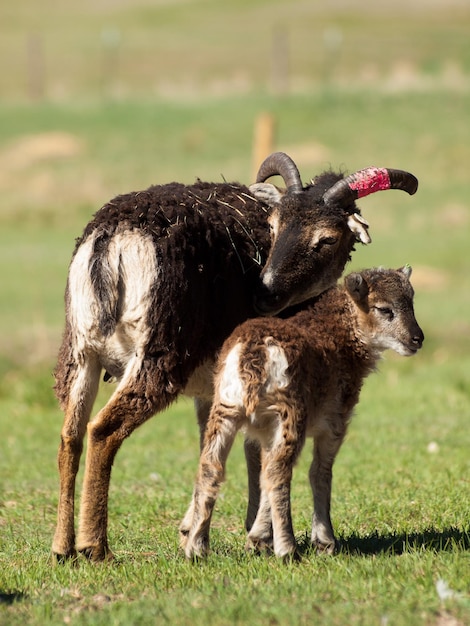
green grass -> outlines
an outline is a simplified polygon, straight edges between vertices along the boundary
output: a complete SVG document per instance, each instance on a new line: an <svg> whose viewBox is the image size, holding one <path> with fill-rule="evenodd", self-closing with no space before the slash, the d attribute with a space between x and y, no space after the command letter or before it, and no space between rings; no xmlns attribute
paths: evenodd
<svg viewBox="0 0 470 626"><path fill-rule="evenodd" d="M0 624L196 624L275 624L464 626L470 622L470 510L469 506L470 394L470 222L468 165L470 161L468 9L450 0L419 11L413 3L364 3L362 11L345 3L266 2L120 2L111 10L109 3L83 1L78 8L45 0L39 13L31 0L0 5L0 90L0 434ZM294 524L303 558L300 564L285 565L270 557L253 557L243 552L246 480L241 441L237 441L229 460L226 481L214 515L211 556L202 564L187 563L178 549L177 527L189 502L197 463L197 430L190 401L184 400L143 426L123 446L115 462L110 497L110 541L117 559L110 566L92 566L84 561L53 568L50 555L58 493L56 458L62 417L52 393L52 372L63 323L63 290L74 241L93 212L115 194L173 180L253 180L252 141L256 117L268 110L276 119L275 149L286 150L298 163L304 180L330 166L351 171L372 164L408 169L417 175L421 185L415 198L394 191L362 200L361 209L371 226L372 245L358 248L348 269L412 264L417 317L426 335L425 347L413 360L387 355L378 374L368 379L346 441L336 463L331 517L344 550L334 558L317 557L307 545L312 506L307 477L311 446L308 441L292 483ZM273 93L269 70L272 33L285 23L290 45L290 87L283 95ZM26 50L27 33L44 37L47 69L42 99L28 97ZM121 30L119 72L103 77L101 32L111 26ZM340 28L343 40L336 58L325 48L323 34ZM442 579L455 594L442 600L435 586ZM98 405L105 401L110 387L101 390Z"/></svg>

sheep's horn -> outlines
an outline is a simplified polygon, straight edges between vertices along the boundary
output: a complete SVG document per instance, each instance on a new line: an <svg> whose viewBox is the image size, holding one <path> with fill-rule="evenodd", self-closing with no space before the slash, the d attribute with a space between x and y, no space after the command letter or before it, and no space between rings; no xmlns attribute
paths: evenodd
<svg viewBox="0 0 470 626"><path fill-rule="evenodd" d="M266 158L261 165L259 169L256 181L258 183L263 182L272 176L279 175L283 178L288 192L293 193L298 193L302 191L303 187L298 169L293 160L286 154L282 152L275 152Z"/></svg>
<svg viewBox="0 0 470 626"><path fill-rule="evenodd" d="M418 185L418 181L416 177L410 173L401 170L370 167L359 171L339 181L323 194L323 199L325 203L337 203L344 206L353 202L357 199L379 191L390 189L401 189L412 195L417 191Z"/></svg>

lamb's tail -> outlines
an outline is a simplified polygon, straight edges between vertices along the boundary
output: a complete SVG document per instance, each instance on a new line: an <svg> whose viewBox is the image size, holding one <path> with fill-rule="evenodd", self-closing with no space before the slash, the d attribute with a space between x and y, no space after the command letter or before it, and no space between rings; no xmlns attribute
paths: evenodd
<svg viewBox="0 0 470 626"><path fill-rule="evenodd" d="M244 403L247 415L249 415L254 412L259 402L261 390L266 381L266 351L264 346L260 346L256 347L250 346L249 355L243 352L240 356L240 367L239 365L240 376L243 382L244 396Z"/></svg>

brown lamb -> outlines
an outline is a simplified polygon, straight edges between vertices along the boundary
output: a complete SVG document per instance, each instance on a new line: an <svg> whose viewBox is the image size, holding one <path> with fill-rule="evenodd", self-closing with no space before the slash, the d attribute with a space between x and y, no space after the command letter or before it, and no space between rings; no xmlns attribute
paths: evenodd
<svg viewBox="0 0 470 626"><path fill-rule="evenodd" d="M389 348L404 356L413 355L422 347L424 336L415 318L413 307L413 290L409 280L411 268L407 266L398 270L373 269L351 274L345 278L344 286L331 288L288 319L252 319L239 326L225 342L217 363L214 401L207 425L193 497L180 537L187 558L205 556L209 548L209 533L211 517L224 472L226 460L237 432L243 428L247 438L256 440L262 448L261 488L260 507L247 539L247 549L272 548L278 557L294 557L296 549L291 515L290 488L293 468L307 436L314 438L314 453L309 475L314 502L311 542L318 549L332 554L337 546L330 518L330 501L333 462L342 443L364 380L375 368L382 352Z"/></svg>

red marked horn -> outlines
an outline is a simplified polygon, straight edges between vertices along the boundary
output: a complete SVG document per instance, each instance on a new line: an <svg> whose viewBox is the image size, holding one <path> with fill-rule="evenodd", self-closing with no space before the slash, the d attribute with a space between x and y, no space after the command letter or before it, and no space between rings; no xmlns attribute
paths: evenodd
<svg viewBox="0 0 470 626"><path fill-rule="evenodd" d="M391 189L401 189L412 195L417 191L418 185L418 181L416 177L408 172L400 170L382 168L370 167L359 171L339 181L323 194L323 199L325 203L337 203L344 206L353 202L359 198L381 191Z"/></svg>
<svg viewBox="0 0 470 626"><path fill-rule="evenodd" d="M302 191L303 187L298 169L293 160L286 154L282 152L276 152L267 157L260 166L257 177L256 182L260 183L265 181L272 176L279 175L283 178L287 189L290 193L298 193Z"/></svg>

